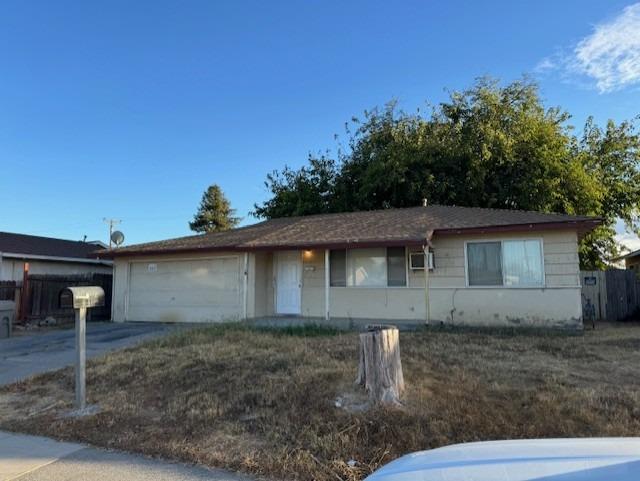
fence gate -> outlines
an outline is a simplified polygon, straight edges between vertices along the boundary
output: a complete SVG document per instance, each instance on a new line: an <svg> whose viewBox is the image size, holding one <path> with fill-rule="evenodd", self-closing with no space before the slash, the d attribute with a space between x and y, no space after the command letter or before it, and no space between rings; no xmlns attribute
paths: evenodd
<svg viewBox="0 0 640 481"><path fill-rule="evenodd" d="M640 309L640 280L632 270L614 269L603 271L581 271L583 317L585 322L600 321L600 320L617 321L632 318Z"/></svg>
<svg viewBox="0 0 640 481"><path fill-rule="evenodd" d="M27 318L31 320L44 319L49 316L53 317L59 322L70 322L74 320L74 310L70 308L60 308L60 294L64 288L74 286L84 286L93 285L102 287L105 293L105 306L91 310L90 320L109 320L111 316L111 306L112 274L91 274L67 275L29 275L28 280Z"/></svg>
<svg viewBox="0 0 640 481"><path fill-rule="evenodd" d="M0 280L0 301L14 301L16 296L17 283L14 281L4 281Z"/></svg>

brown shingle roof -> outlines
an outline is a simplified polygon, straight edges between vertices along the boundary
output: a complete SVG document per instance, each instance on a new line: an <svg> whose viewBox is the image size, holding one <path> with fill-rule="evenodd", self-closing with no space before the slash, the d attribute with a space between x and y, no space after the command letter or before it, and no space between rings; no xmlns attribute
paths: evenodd
<svg viewBox="0 0 640 481"><path fill-rule="evenodd" d="M421 244L425 241L428 231L433 231L437 235L488 232L511 230L573 229L582 232L589 231L602 222L600 218L525 211L458 207L433 205L426 207L403 208L282 218L270 220L223 232L197 235L124 247L109 252L106 256L115 256L209 250L245 250L354 246Z"/></svg>
<svg viewBox="0 0 640 481"><path fill-rule="evenodd" d="M92 243L29 235L4 232L0 232L0 253L7 253L18 254L27 256L32 255L56 257L77 258L87 259L92 257L96 258L95 252L98 246Z"/></svg>

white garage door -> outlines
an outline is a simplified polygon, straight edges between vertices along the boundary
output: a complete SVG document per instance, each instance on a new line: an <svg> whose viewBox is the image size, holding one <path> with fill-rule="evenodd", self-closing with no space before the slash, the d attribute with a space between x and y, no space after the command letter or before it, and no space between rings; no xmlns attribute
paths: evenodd
<svg viewBox="0 0 640 481"><path fill-rule="evenodd" d="M239 258L235 256L208 259L155 262L136 262L131 264L130 271L127 320L137 321L184 322L211 322L238 319L242 316Z"/></svg>

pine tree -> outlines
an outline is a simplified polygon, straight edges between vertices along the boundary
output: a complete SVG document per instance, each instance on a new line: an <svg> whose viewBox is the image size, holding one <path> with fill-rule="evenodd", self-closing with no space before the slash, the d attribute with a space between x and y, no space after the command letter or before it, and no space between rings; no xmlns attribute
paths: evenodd
<svg viewBox="0 0 640 481"><path fill-rule="evenodd" d="M231 206L220 187L216 184L213 184L204 192L197 212L194 216L193 221L189 222L190 229L196 232L206 233L224 231L237 226L241 219L235 216L235 210Z"/></svg>

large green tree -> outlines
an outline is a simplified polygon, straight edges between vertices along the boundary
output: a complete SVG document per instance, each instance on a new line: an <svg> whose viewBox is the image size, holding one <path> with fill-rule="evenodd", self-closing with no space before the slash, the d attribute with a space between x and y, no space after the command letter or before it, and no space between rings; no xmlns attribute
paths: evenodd
<svg viewBox="0 0 640 481"><path fill-rule="evenodd" d="M448 101L423 112L408 114L398 109L394 102L365 113L362 119L354 118L347 126L347 146L340 149L336 155L311 156L307 165L297 170L286 167L269 175L266 182L272 198L255 207L254 214L262 218L419 205L423 197L435 204L518 209L600 216L604 218L604 225L582 241L580 251L582 267L600 267L617 252L614 227L617 218L624 220L628 228L638 232L638 209L640 205L640 135L632 122L615 123L610 120L603 130L588 118L581 136L577 136L569 123L570 115L559 107L546 108L540 98L537 84L525 78L502 87L496 80L482 78L467 90L451 93Z"/></svg>
<svg viewBox="0 0 640 481"><path fill-rule="evenodd" d="M237 226L240 220L235 214L235 210L231 206L220 187L216 183L207 188L203 195L197 212L194 216L193 221L189 222L190 229L196 232L208 233L227 230Z"/></svg>

